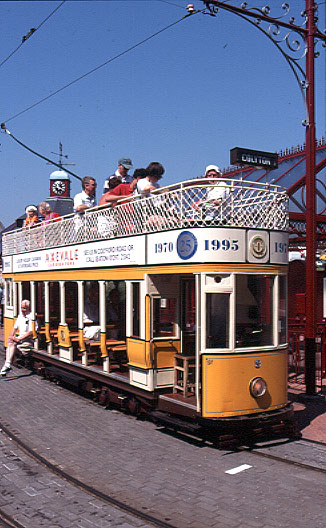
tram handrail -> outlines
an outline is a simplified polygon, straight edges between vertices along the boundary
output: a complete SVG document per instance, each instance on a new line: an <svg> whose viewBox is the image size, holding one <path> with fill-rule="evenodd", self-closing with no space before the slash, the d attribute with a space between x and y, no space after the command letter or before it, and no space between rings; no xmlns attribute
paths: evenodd
<svg viewBox="0 0 326 528"><path fill-rule="evenodd" d="M2 245L4 256L51 248L74 245L80 243L167 231L173 229L184 229L190 227L229 227L261 229L280 231L288 231L288 197L284 188L273 184L216 178L214 184L224 183L227 190L223 199L212 204L206 199L208 191L213 187L205 180L190 180L161 188L148 197L142 198L135 196L121 198L115 207L102 206L90 209L81 214L77 213L64 216L60 221L51 221L43 225L38 225L30 229L17 229L4 233Z"/></svg>

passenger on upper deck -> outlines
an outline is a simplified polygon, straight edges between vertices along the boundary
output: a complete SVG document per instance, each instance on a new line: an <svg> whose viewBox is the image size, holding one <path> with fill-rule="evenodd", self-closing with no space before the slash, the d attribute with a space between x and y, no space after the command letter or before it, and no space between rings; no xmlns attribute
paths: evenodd
<svg viewBox="0 0 326 528"><path fill-rule="evenodd" d="M0 376L5 376L8 372L12 370L12 362L18 349L22 354L23 356L28 357L33 347L33 340L32 317L30 311L30 300L23 300L21 304L21 312L17 318L11 333L8 338L8 344L6 352L6 361L0 372ZM18 331L18 336L16 335Z"/></svg>
<svg viewBox="0 0 326 528"><path fill-rule="evenodd" d="M96 181L93 177L89 176L85 176L82 180L82 187L83 191L75 195L74 200L74 212L81 213L90 208L96 206L96 185L97 187Z"/></svg>
<svg viewBox="0 0 326 528"><path fill-rule="evenodd" d="M42 225L44 225L50 221L51 220L58 221L61 219L60 215L56 212L52 212L51 205L50 207L49 203L44 201L39 204L39 213L41 217L44 217L44 222L43 220Z"/></svg>
<svg viewBox="0 0 326 528"><path fill-rule="evenodd" d="M148 175L137 183L136 192L142 197L147 197L151 196L151 192L160 188L158 182L162 177L165 171L164 167L160 163L156 162L151 162L146 168Z"/></svg>
<svg viewBox="0 0 326 528"><path fill-rule="evenodd" d="M99 205L112 204L116 203L121 197L126 196L131 196L134 194L137 184L140 179L144 178L148 175L148 171L143 168L134 170L133 179L131 183L122 183L110 191L103 194L99 202Z"/></svg>
<svg viewBox="0 0 326 528"><path fill-rule="evenodd" d="M207 188L207 193L204 199L198 201L194 203L194 207L197 209L203 206L206 206L206 213L205 220L212 220L219 215L219 211L217 207L229 196L229 189L227 183L223 181L216 181L216 178L220 178L222 175L222 173L218 166L214 165L208 165L205 170L205 174L204 177L208 179L208 182L211 188Z"/></svg>
<svg viewBox="0 0 326 528"><path fill-rule="evenodd" d="M110 179L116 177L120 178L121 182L124 183L130 183L131 181L131 177L132 176L128 175L128 170L133 168L132 162L130 158L120 158L118 162L118 168L116 172L107 178L104 184L103 194L109 191L110 189L110 184L109 186Z"/></svg>
<svg viewBox="0 0 326 528"><path fill-rule="evenodd" d="M33 205L30 205L26 207L25 211L27 216L24 224L24 228L30 228L38 224L39 220L37 214L37 207Z"/></svg>

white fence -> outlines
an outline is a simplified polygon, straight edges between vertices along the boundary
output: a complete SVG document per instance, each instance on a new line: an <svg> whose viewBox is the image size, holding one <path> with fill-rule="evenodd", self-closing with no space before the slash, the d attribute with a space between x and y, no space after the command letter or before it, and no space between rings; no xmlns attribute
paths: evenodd
<svg viewBox="0 0 326 528"><path fill-rule="evenodd" d="M244 182L237 180L228 180L226 187L222 186L223 200L209 199L214 185L204 180L193 180L160 189L159 193L146 198L132 197L123 199L114 207L93 208L84 213L65 216L59 221L52 221L46 224L41 224L31 229L18 229L4 234L2 246L4 256L42 249L66 246L77 243L148 233L191 227L221 226L226 227L238 227L284 231L288 231L288 198L284 189L272 184L262 184L255 182ZM222 179L216 179L215 184L221 188Z"/></svg>

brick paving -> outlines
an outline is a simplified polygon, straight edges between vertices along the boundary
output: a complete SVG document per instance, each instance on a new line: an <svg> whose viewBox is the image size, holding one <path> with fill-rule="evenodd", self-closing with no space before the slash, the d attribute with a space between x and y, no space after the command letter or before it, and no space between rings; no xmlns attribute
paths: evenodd
<svg viewBox="0 0 326 528"><path fill-rule="evenodd" d="M122 413L106 410L90 401L64 389L24 370L14 369L13 373L0 380L0 422L28 444L37 452L73 476L128 504L169 522L178 527L194 527L289 528L318 528L324 526L324 499L326 492L325 474L259 457L249 452L218 451L206 444L174 435L148 421L142 421ZM118 527L139 526L118 510L118 518L112 518L113 513L102 509L103 503L74 488L25 457L8 438L2 436L0 446L0 509L14 513L18 521L27 528L39 526L50 527ZM290 391L304 436L321 441L325 438L325 400L299 403L301 384L298 389L291 383ZM326 458L326 447L312 445L309 449L301 441L281 446L265 448L277 454L291 453L292 459L324 468ZM225 474L227 470L238 467L246 463L250 468L235 475ZM102 507L94 510L94 500ZM93 513L100 511L95 518Z"/></svg>

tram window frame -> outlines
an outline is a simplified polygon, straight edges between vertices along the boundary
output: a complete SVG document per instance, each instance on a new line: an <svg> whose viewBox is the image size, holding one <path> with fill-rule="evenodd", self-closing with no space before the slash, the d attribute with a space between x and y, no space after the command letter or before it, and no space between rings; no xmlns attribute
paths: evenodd
<svg viewBox="0 0 326 528"><path fill-rule="evenodd" d="M140 338L141 326L141 281L132 281L131 284L131 300L132 298L131 305L131 336L134 337Z"/></svg>
<svg viewBox="0 0 326 528"><path fill-rule="evenodd" d="M256 274L244 273L235 275L235 316L234 329L236 342L235 343L235 349L241 349L270 348L275 346L275 318L276 320L275 308L277 305L275 293L276 289L276 275L272 274ZM269 318L269 323L263 322L262 315ZM238 302L249 299L255 302L250 303ZM243 291L244 287L250 294L245 295ZM265 291L268 284L270 280L269 292ZM262 279L267 279L263 284ZM269 305L265 302L269 299ZM244 283L247 278L247 284ZM243 284L239 284L241 280ZM249 284L250 279L252 284Z"/></svg>
<svg viewBox="0 0 326 528"><path fill-rule="evenodd" d="M12 309L13 309L14 305L13 285L13 280L11 279L5 279L5 307Z"/></svg>
<svg viewBox="0 0 326 528"><path fill-rule="evenodd" d="M278 345L286 345L288 341L288 297L287 293L288 289L288 283L286 275L278 275L278 287L277 310L277 339ZM283 303L283 306L280 305Z"/></svg>
<svg viewBox="0 0 326 528"><path fill-rule="evenodd" d="M151 318L152 320L151 329L152 339L179 339L178 309L178 301L177 297L173 296L163 296L165 297L157 296L152 296L152 314ZM174 301L174 320L171 322L173 330L172 333L162 331L160 327L161 323L161 317L158 315L161 313L161 309L168 309L166 301L170 301Z"/></svg>
<svg viewBox="0 0 326 528"><path fill-rule="evenodd" d="M207 350L217 349L226 350L230 349L230 342L231 336L230 325L231 317L230 313L231 297L231 292L227 291L211 291L205 293L205 305L206 309L205 326L205 345ZM219 308L218 321L223 321L219 326L222 330L220 341L217 341L217 333L215 336L215 341L212 346L212 335L209 335L210 328L216 328L216 324L213 324L212 315L213 308L212 304L213 296L219 301L215 308ZM216 319L216 313L213 318ZM222 320L220 316L224 317Z"/></svg>

